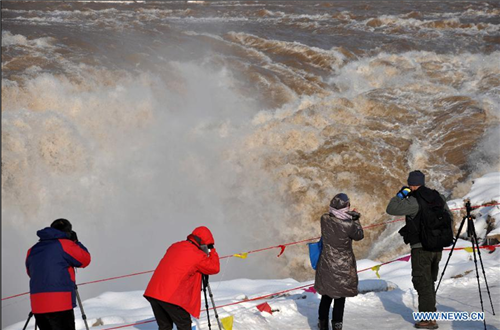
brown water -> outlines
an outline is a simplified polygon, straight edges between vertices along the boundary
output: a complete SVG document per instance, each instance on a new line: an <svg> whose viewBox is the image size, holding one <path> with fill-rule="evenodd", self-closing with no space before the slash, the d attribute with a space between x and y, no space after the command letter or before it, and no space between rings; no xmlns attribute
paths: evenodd
<svg viewBox="0 0 500 330"><path fill-rule="evenodd" d="M67 216L96 253L94 265L80 274L82 280L153 268L167 244L184 237L194 226L204 224L213 229L221 252L227 254L320 235L318 221L332 196L341 191L348 193L366 225L389 220L384 211L388 199L399 190L410 170L421 169L427 174L428 185L459 198L475 176L499 168L500 2L293 1L157 2L136 3L46 2L2 2L2 230L7 233L2 243L3 296L23 291L26 285L21 262L26 249L36 240L33 233L56 217ZM289 249L279 260L270 254L243 265L229 264L224 279L238 276L311 278L305 247ZM402 250L397 225L368 231L365 240L355 246L358 257L386 258ZM142 289L143 282L125 283L114 289ZM110 288L98 287L94 294Z"/></svg>

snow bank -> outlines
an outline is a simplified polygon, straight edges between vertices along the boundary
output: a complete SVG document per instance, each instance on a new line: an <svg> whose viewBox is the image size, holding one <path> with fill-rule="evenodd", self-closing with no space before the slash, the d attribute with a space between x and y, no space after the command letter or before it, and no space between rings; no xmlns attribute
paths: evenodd
<svg viewBox="0 0 500 330"><path fill-rule="evenodd" d="M474 180L470 192L460 199L456 199L448 202L449 208L463 207L463 200L470 199L472 205L478 205L488 203L493 201L500 202L500 172L495 172L487 174L480 178Z"/></svg>

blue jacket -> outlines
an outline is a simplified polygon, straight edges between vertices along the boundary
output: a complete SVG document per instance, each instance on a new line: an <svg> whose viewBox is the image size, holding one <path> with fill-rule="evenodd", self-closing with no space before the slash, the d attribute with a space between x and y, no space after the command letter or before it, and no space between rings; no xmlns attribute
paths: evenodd
<svg viewBox="0 0 500 330"><path fill-rule="evenodd" d="M30 277L30 293L32 312L36 314L47 313L69 310L76 307L75 282L75 274L74 267L86 267L90 262L91 258L87 249L79 242L74 242L69 239L66 233L53 228L48 227L36 232L41 240L28 251L26 259L26 266L27 272Z"/></svg>

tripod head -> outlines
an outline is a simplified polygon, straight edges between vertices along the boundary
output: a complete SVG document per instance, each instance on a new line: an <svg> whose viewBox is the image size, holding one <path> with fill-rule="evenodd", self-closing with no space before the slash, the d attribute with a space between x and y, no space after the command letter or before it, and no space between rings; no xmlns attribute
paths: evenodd
<svg viewBox="0 0 500 330"><path fill-rule="evenodd" d="M465 199L464 203L466 210L466 215L463 220L467 219L467 236L471 238L475 238L475 229L473 220L477 217L471 214L472 209L470 201L470 199Z"/></svg>
<svg viewBox="0 0 500 330"><path fill-rule="evenodd" d="M209 280L209 276L205 274L202 274L202 283L204 288L206 288L208 286Z"/></svg>
<svg viewBox="0 0 500 330"><path fill-rule="evenodd" d="M467 218L473 218L474 220L475 216L471 215L472 208L471 206L470 199L466 199L465 201L464 199L464 203L466 210Z"/></svg>

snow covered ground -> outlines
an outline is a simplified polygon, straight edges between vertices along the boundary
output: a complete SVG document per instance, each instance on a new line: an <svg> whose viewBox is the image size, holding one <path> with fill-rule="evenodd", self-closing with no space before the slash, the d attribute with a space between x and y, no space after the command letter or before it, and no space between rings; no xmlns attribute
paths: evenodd
<svg viewBox="0 0 500 330"><path fill-rule="evenodd" d="M379 270L380 280L372 269L359 272L361 294L356 297L347 299L344 318L344 329L413 329L412 312L418 311L417 295L411 284L411 262L396 261L389 264L381 266ZM318 307L320 298L318 294L301 289L260 300L250 301L218 309L219 317L224 318L230 316L234 318L233 329L238 330L275 329L316 329ZM144 321L150 322L126 328L144 330L157 329L149 303L142 297L143 289L131 292L106 292L97 297L83 301L85 312L92 329L101 330ZM441 312L481 312L481 306L475 269L472 253L465 250L454 250L437 295L437 309ZM211 283L216 303L219 306L310 284L314 281L298 282L292 279L264 280L234 279L236 280ZM482 249L481 254L494 308L498 315L493 315L480 264L478 263L482 297L488 329L500 329L500 247L493 251ZM500 173L492 173L476 181L468 195L474 205L500 199ZM474 321L439 321L439 329L484 329L483 322ZM488 214L495 220L494 227L499 228L500 219L498 206L478 208L478 231L482 230ZM199 320L193 319L193 326L197 329L208 329L206 312L202 312ZM357 261L358 270L369 268L381 263L365 259ZM260 312L255 306L267 301L274 311L272 315L266 312ZM85 329L78 307L75 311L77 322L77 329ZM440 266L440 277L450 251L444 251ZM462 199L449 202L450 208L463 206ZM23 329L24 321L6 328L7 330ZM460 240L456 247L470 247L470 241ZM215 319L211 310L212 329L218 329ZM28 329L33 329L33 321Z"/></svg>

